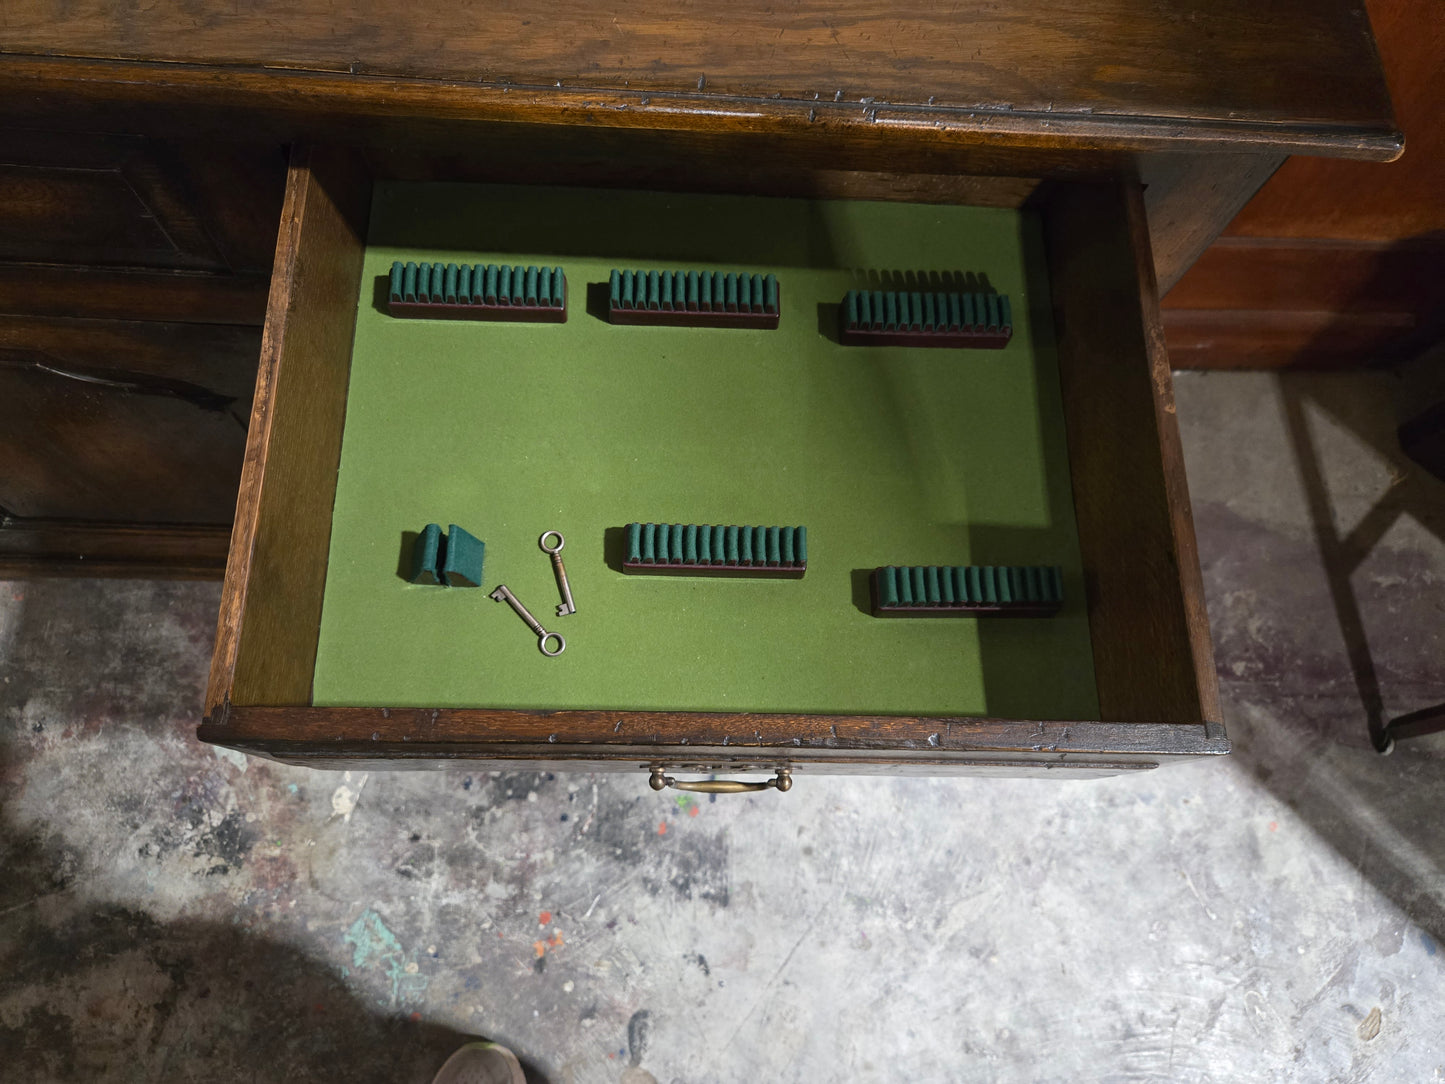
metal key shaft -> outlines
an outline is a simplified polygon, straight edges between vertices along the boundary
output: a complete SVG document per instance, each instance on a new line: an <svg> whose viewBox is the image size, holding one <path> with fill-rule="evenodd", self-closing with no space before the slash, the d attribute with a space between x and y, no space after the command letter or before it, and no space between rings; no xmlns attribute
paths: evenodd
<svg viewBox="0 0 1445 1084"><path fill-rule="evenodd" d="M546 630L505 585L500 585L488 596L495 600L507 602L516 613L537 635L541 652L549 657L560 655L565 649L565 640L560 634ZM558 645L556 651L548 651L547 646L548 639L555 639Z"/></svg>
<svg viewBox="0 0 1445 1084"><path fill-rule="evenodd" d="M561 533L556 531L547 531L539 539L539 547L550 556L562 601L557 607L557 616L564 616L577 613L561 554L565 541ZM547 546L546 539L554 534L557 540L555 546Z"/></svg>

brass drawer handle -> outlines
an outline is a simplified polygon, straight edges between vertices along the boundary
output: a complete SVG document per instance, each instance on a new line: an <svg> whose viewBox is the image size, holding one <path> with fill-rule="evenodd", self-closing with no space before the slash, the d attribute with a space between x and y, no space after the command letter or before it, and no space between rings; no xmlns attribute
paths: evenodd
<svg viewBox="0 0 1445 1084"><path fill-rule="evenodd" d="M713 794L754 792L769 789L785 792L792 787L791 768L779 767L773 779L762 782L747 782L736 780L679 781L665 773L661 766L652 766L649 783L653 790L660 791L668 787L684 791Z"/></svg>

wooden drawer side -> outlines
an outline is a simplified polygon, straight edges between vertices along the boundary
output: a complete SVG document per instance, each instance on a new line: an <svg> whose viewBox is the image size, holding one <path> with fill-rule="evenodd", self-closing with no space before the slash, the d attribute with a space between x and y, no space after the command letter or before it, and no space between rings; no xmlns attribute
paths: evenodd
<svg viewBox="0 0 1445 1084"><path fill-rule="evenodd" d="M1202 584L1142 196L1134 184L1078 184L1056 187L1042 200L1076 514L1087 579L1097 687L1102 718L1122 722L1217 723L1221 718Z"/></svg>
<svg viewBox="0 0 1445 1084"><path fill-rule="evenodd" d="M331 149L300 147L295 151L289 171L248 440L207 699L207 714L214 715L225 703L302 704L309 703L326 572L337 465L339 459L370 194L370 176L349 153Z"/></svg>

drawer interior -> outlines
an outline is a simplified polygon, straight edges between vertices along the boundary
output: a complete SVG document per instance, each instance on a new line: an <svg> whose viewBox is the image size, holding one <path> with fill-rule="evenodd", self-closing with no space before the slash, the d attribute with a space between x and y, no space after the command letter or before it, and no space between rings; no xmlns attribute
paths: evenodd
<svg viewBox="0 0 1445 1084"><path fill-rule="evenodd" d="M1038 214L1019 209L533 186L378 182L374 189L357 316L313 693L315 705L725 711L1098 719L1098 709ZM1043 565L1063 568L1065 607L1053 618L884 620L869 615L867 575L878 565ZM628 575L620 567L621 526L628 522L806 525L809 566L803 580L690 578ZM385 311L392 261L563 267L570 294L566 323L404 319ZM856 288L993 290L1010 298L1015 335L1003 350L849 346L838 343L838 300ZM603 306L612 267L737 271L776 275L782 306L777 329L635 327L609 324ZM413 586L397 573L414 533L427 523L458 524L487 541L485 591ZM503 581L569 646L559 659L544 658L527 627L485 593ZM557 588L538 536L558 529L579 612L554 619Z"/></svg>
<svg viewBox="0 0 1445 1084"><path fill-rule="evenodd" d="M347 153L307 148L292 168L203 737L282 757L507 756L544 762L716 755L723 761L935 764L1046 758L1098 765L1225 751L1139 193L1127 183L1047 184L1023 208L917 207L540 189L509 193L534 213L488 218L502 190L467 185L374 184L365 166ZM860 272L950 268L989 275L988 285L1015 298L1015 341L1002 351L845 350L829 339L829 308ZM772 333L612 327L596 317L596 287L610 266L693 266L779 271L786 325L802 338L715 352L710 344ZM557 327L392 320L376 309L392 258L561 263L569 269L570 321ZM809 524L809 576L784 583L633 579L615 569L616 527L644 520ZM883 621L863 615L862 570L878 564L1056 564L1065 568L1066 611L1053 619ZM471 528L488 542L487 588L505 580L541 615L550 615L556 589L535 536L564 529L580 612L554 623L574 643L562 660L543 659L526 627L480 591L407 586L398 575L404 533L432 521ZM719 427L756 443L779 431L776 478L752 455L735 481L716 459L728 444ZM974 415L958 366L994 367L982 384L996 407ZM608 672L661 655L673 681L620 681ZM714 665L686 666L725 635L733 609L747 631ZM802 683L757 678L796 661L833 676ZM577 224L600 199L611 210L591 235ZM834 462L840 475L810 495L806 476ZM546 357L560 342L586 354L553 368ZM851 681L876 663L896 682ZM645 356L625 348L624 332L655 344ZM479 357L481 341L505 344L498 357ZM774 375L743 388L748 366Z"/></svg>

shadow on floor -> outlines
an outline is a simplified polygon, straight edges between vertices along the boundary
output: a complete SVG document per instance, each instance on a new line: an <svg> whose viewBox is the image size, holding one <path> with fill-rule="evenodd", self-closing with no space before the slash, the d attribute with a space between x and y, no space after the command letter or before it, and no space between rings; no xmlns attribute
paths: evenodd
<svg viewBox="0 0 1445 1084"><path fill-rule="evenodd" d="M86 905L71 893L78 874L75 856L34 836L17 837L0 828L0 863L6 872L0 887L0 1059L6 1080L84 1081L189 1079L199 1069L207 1080L222 1082L362 1081L425 1084L453 1050L473 1037L366 1006L355 999L333 967L234 925L192 920L160 922L144 911L119 905ZM543 1080L529 1068L528 1080Z"/></svg>
<svg viewBox="0 0 1445 1084"><path fill-rule="evenodd" d="M0 838L5 877L0 893L0 943L5 966L0 979L0 1059L6 1079L86 1082L189 1079L199 1069L207 1080L255 1082L332 1081L425 1084L455 1048L475 1037L361 1004L333 969L295 949L231 925L185 919L166 923L129 906L84 906L71 896L66 854L51 855L35 838ZM529 1064L526 1079L543 1084L546 1078Z"/></svg>
<svg viewBox="0 0 1445 1084"><path fill-rule="evenodd" d="M1354 374L1280 374L1275 380L1286 440L1297 470L1310 530L1308 540L1263 527L1216 505L1195 507L1228 731L1235 744L1234 760L1283 801L1436 940L1445 940L1445 834L1439 830L1438 811L1445 799L1445 741L1435 737L1403 741L1389 757L1379 755L1388 718L1445 700L1445 671L1428 646L1445 623L1445 603L1431 557L1415 548L1381 547L1387 533L1408 516L1438 539L1445 539L1445 485L1409 461L1395 440L1400 414L1388 391L1395 377L1374 372ZM1340 479L1341 456L1379 456L1390 480L1363 515L1341 511L1342 496L1357 505L1361 496ZM1350 434L1325 437L1324 420ZM1246 609L1236 600L1244 594L1255 600ZM1320 573L1328 590L1321 600Z"/></svg>
<svg viewBox="0 0 1445 1084"><path fill-rule="evenodd" d="M1369 404L1351 389L1348 380L1282 375L1278 382L1289 439L1303 484L1316 543L1327 578L1335 615L1346 646L1370 741L1377 750L1386 749L1386 717L1380 682L1352 578L1400 518L1408 516L1445 541L1445 486L1406 458L1395 436L1399 418L1369 410ZM1320 408L1388 463L1397 482L1385 491L1358 523L1346 531L1338 528L1320 456L1305 413L1309 405Z"/></svg>
<svg viewBox="0 0 1445 1084"><path fill-rule="evenodd" d="M141 907L87 898L93 859L58 831L16 828L9 810L25 781L26 739L69 741L69 728L108 727L117 715L174 731L199 717L204 655L214 624L214 609L203 604L207 585L140 584L109 602L139 613L97 612L82 581L55 580L9 585L23 600L0 617L0 657L6 677L0 688L0 1068L0 1080L74 1082L203 1080L263 1084L299 1081L428 1082L455 1048L476 1038L425 1022L405 1010L367 1004L348 988L343 969L241 926L255 910L236 911L237 921L160 920ZM147 622L162 648L138 652L130 620ZM116 838L135 809L95 804L94 816L119 822ZM126 744L118 730L114 764L123 770ZM158 613L176 622L164 635L153 630ZM66 720L67 732L51 735L46 725L55 717ZM85 803L84 766L70 783ZM223 854L203 876L228 872ZM529 1064L528 1081L545 1084L545 1077ZM155 802L174 805L176 795L153 794ZM26 709L41 702L46 723Z"/></svg>

